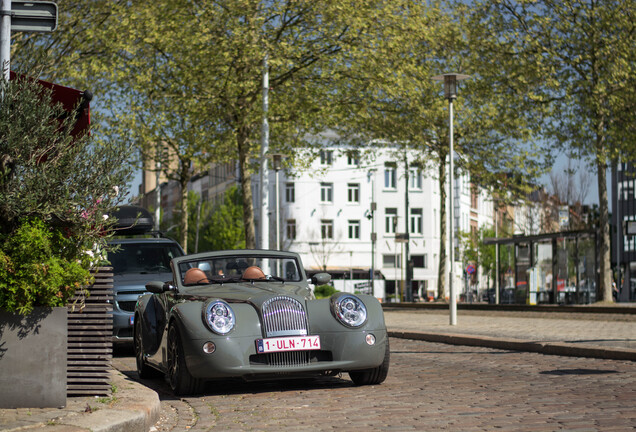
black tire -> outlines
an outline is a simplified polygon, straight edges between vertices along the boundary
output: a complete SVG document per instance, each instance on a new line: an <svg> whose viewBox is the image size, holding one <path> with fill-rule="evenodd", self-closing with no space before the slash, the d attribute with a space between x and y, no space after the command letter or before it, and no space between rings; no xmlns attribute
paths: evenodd
<svg viewBox="0 0 636 432"><path fill-rule="evenodd" d="M175 395L185 395L199 393L203 390L203 382L193 377L189 372L185 363L185 356L178 327L174 324L169 327L168 338L167 367L166 376L169 384Z"/></svg>
<svg viewBox="0 0 636 432"><path fill-rule="evenodd" d="M349 375L354 384L359 386L364 385L374 385L382 383L387 378L390 361L390 350L388 338L387 339L384 359L381 365L375 368L355 371L350 371Z"/></svg>
<svg viewBox="0 0 636 432"><path fill-rule="evenodd" d="M134 327L133 340L136 362L137 371L140 378L144 379L155 378L161 375L159 371L146 364L144 359L143 344L143 334L141 330L141 323L140 318L136 315Z"/></svg>

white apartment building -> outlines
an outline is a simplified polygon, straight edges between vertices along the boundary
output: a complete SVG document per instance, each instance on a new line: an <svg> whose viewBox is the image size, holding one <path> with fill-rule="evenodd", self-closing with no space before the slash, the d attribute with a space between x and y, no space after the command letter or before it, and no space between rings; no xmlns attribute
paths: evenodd
<svg viewBox="0 0 636 432"><path fill-rule="evenodd" d="M408 233L408 254L413 264L412 291L421 298L435 296L437 289L440 237L440 196L436 168L425 170L414 164L414 154L405 155L409 164L407 181L404 153L396 158L396 148L379 147L370 162L363 162L352 149L343 146L325 147L306 172L279 172L279 228L281 249L299 253L308 272L326 271L332 274L336 289L351 292L368 287L371 269L375 269L374 296L390 301L396 297L396 289L403 296L406 273L406 233ZM456 229L465 232L476 231L480 226L493 224L493 204L482 191L472 187L468 175L455 179L454 212ZM461 253L456 255L454 287L458 295L468 289L485 289L486 280L465 274L467 263L463 263ZM270 232L269 245L272 249L276 243L275 174L272 170L269 179L269 220ZM253 183L255 216L259 217L260 198L258 177L254 176ZM408 212L406 207L408 182ZM474 281L480 281L482 286L476 286ZM457 234L454 242L459 245Z"/></svg>
<svg viewBox="0 0 636 432"><path fill-rule="evenodd" d="M360 159L352 148L345 145L324 148L308 170L279 170L279 242L281 249L299 253L308 272L328 271L332 276L336 290L370 292L371 269L375 272L373 294L384 301L394 301L404 296L407 252L406 233L408 233L408 255L413 265L411 289L419 298L436 297L439 261L440 231L440 195L436 167L424 169L414 163L415 154L407 154L408 181L405 170L405 156L391 147L377 147L372 158ZM459 176L454 181L454 213L456 232L475 232L480 226L493 226L493 205L486 193L472 185L468 176ZM235 163L210 166L209 170L194 176L188 187L199 194L204 201L218 201L226 188L239 181ZM454 287L458 297L468 289L479 291L486 289L487 279L476 274L468 275L465 271L469 263L463 262L458 239L455 234L455 248ZM270 169L268 180L269 249L274 249L276 244L276 202L275 195L276 173ZM257 247L262 247L258 230L262 205L259 176L252 177ZM162 189L162 206L165 215L170 215L174 205L169 197L176 197L175 185L167 184ZM155 188L152 176L144 176L142 204L152 208ZM447 261L445 278L450 267ZM405 206L408 194L408 212Z"/></svg>

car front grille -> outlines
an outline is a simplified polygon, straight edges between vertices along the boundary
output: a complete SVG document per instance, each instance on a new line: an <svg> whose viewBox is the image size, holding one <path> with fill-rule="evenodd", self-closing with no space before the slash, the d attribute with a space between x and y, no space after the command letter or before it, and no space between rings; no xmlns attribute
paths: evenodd
<svg viewBox="0 0 636 432"><path fill-rule="evenodd" d="M313 350L314 351L276 353L262 354L255 354L250 356L250 364L255 365L264 365L286 367L307 365L333 361L333 356L331 351Z"/></svg>
<svg viewBox="0 0 636 432"><path fill-rule="evenodd" d="M118 301L117 303L120 309L124 311L130 312L134 312L135 307L136 303L136 299L135 301Z"/></svg>
<svg viewBox="0 0 636 432"><path fill-rule="evenodd" d="M308 334L308 327L306 313L302 304L298 301L292 298L284 296L278 296L270 299L262 305L263 326L265 330L266 337L301 336ZM308 365L310 362L310 352L306 351L294 351L290 352L270 353L265 355L266 364L273 366L290 367Z"/></svg>
<svg viewBox="0 0 636 432"><path fill-rule="evenodd" d="M279 366L284 367L299 366L308 365L310 362L310 352L306 351L295 351L293 352L289 352L271 353L267 354L267 363L271 366Z"/></svg>
<svg viewBox="0 0 636 432"><path fill-rule="evenodd" d="M282 296L278 296L270 299L262 305L262 311L263 321L266 337L295 336L303 336L308 334L308 329L306 313L301 303L293 298Z"/></svg>

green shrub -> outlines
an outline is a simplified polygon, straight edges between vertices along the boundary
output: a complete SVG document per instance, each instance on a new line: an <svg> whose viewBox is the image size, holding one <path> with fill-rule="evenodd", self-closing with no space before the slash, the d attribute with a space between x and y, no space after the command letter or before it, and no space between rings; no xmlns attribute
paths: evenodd
<svg viewBox="0 0 636 432"><path fill-rule="evenodd" d="M88 262L64 256L64 251L70 250L73 242L63 234L61 229L48 227L39 219L25 222L9 236L0 236L0 309L25 314L31 312L34 306L44 306L53 307L64 306L77 289L90 283L91 276Z"/></svg>
<svg viewBox="0 0 636 432"><path fill-rule="evenodd" d="M10 81L0 80L0 93L4 97L0 106L0 309L27 314L35 306L63 306L76 289L89 283L91 266L99 264L106 245L106 234L113 221L103 216L125 199L125 187L130 177L130 152L123 141L100 139L96 133L74 136L72 132L77 117L67 113L61 105L52 103L51 91L31 80L18 79Z"/></svg>
<svg viewBox="0 0 636 432"><path fill-rule="evenodd" d="M333 286L327 284L325 285L321 285L316 287L314 291L315 296L317 299L326 298L327 298L334 294L338 292Z"/></svg>

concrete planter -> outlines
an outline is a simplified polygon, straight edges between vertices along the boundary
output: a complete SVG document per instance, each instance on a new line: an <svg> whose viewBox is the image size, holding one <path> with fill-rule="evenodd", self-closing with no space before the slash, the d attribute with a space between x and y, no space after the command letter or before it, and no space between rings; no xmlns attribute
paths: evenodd
<svg viewBox="0 0 636 432"><path fill-rule="evenodd" d="M37 308L29 315L19 315L0 310L0 389L0 408L33 408L62 407L66 406L67 366L67 307L57 308Z"/></svg>

